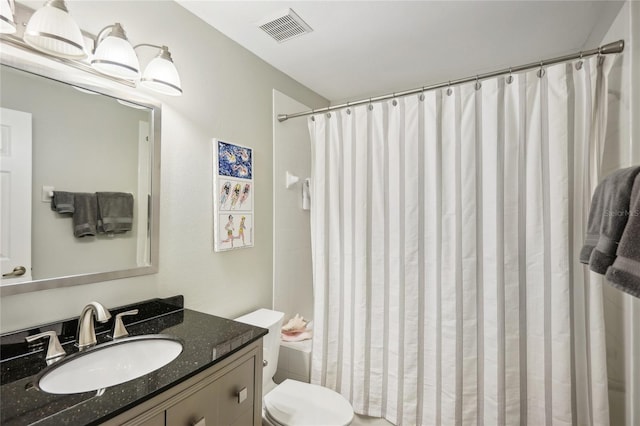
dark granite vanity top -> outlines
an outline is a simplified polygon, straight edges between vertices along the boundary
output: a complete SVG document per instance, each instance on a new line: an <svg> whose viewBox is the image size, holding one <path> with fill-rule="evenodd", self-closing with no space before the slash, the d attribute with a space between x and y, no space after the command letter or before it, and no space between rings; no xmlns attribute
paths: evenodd
<svg viewBox="0 0 640 426"><path fill-rule="evenodd" d="M24 337L55 329L68 356L78 351L74 344L78 318L18 332L13 332L0 336L1 381L0 392L0 424L5 425L28 425L36 422L40 425L90 425L99 424L153 397L206 369L265 335L268 330L183 308L182 296L166 299L156 299L110 310L113 316L107 324L95 324L99 344L110 340L107 335L113 324L113 319L117 313L136 308L140 310L138 315L123 318L130 335L167 334L181 339L184 346L182 353L174 360L158 370L130 381L108 388L99 396L96 391L77 394L63 395L48 394L35 388L33 382L36 375L45 367L46 340L27 344Z"/></svg>

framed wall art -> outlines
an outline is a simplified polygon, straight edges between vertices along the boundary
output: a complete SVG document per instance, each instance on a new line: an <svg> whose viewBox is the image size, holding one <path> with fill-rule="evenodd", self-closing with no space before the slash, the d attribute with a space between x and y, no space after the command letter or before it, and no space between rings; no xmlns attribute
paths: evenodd
<svg viewBox="0 0 640 426"><path fill-rule="evenodd" d="M239 145L218 139L213 139L213 182L214 250L217 252L249 247L253 247L254 223L254 161L252 148Z"/></svg>

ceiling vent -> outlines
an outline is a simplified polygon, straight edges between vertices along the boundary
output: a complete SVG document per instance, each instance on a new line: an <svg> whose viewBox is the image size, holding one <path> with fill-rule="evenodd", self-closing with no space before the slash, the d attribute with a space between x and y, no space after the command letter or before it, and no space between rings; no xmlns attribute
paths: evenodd
<svg viewBox="0 0 640 426"><path fill-rule="evenodd" d="M301 35L309 33L313 31L311 27L298 16L291 8L281 13L267 19L258 24L261 29L278 42L281 43Z"/></svg>

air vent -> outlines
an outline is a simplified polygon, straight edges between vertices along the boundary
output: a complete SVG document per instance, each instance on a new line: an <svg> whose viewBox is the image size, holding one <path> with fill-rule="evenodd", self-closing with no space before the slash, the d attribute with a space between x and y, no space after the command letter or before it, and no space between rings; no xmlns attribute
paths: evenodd
<svg viewBox="0 0 640 426"><path fill-rule="evenodd" d="M312 28L297 15L291 8L281 13L259 23L259 27L279 43L283 42L304 34L312 32Z"/></svg>

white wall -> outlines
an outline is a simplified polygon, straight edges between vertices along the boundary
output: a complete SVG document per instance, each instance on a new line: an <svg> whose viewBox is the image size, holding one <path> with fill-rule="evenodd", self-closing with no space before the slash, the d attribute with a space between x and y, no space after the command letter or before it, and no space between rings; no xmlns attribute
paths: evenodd
<svg viewBox="0 0 640 426"><path fill-rule="evenodd" d="M625 39L625 49L617 61L610 75L609 100L609 119L608 123L606 152L602 172L606 174L616 169L640 164L640 130L637 120L631 120L640 109L639 84L632 78L640 73L638 49L640 42L640 2L626 2L601 43L604 44L621 39ZM604 287L605 304L604 308L607 351L607 370L609 381L610 416L612 425L636 425L640 420L640 408L637 403L637 399L640 395L640 346L640 300L609 286Z"/></svg>
<svg viewBox="0 0 640 426"><path fill-rule="evenodd" d="M160 267L159 274L5 297L0 300L0 331L8 331L78 315L85 303L95 299L110 307L150 298L184 294L186 307L222 316L232 317L256 308L272 306L273 251L273 211L272 90L276 89L314 107L326 106L329 102L278 71L192 15L174 2L149 0L120 2L98 1L72 1L68 4L71 14L85 30L95 34L106 25L119 22L123 25L132 44L145 43L168 45L181 75L184 95L178 98L162 97L162 168L160 226ZM212 247L212 199L211 140L215 137L253 147L255 156L255 248L214 254Z"/></svg>
<svg viewBox="0 0 640 426"><path fill-rule="evenodd" d="M313 319L313 300L310 223L310 211L302 210L301 195L303 180L311 175L311 148L306 116L279 123L275 117L280 114L309 110L309 107L274 89L273 98L274 122L273 138L274 166L274 291L273 304L275 309L285 313L285 320L298 313L308 320ZM286 170L299 177L300 181L289 189L285 188L285 176Z"/></svg>

